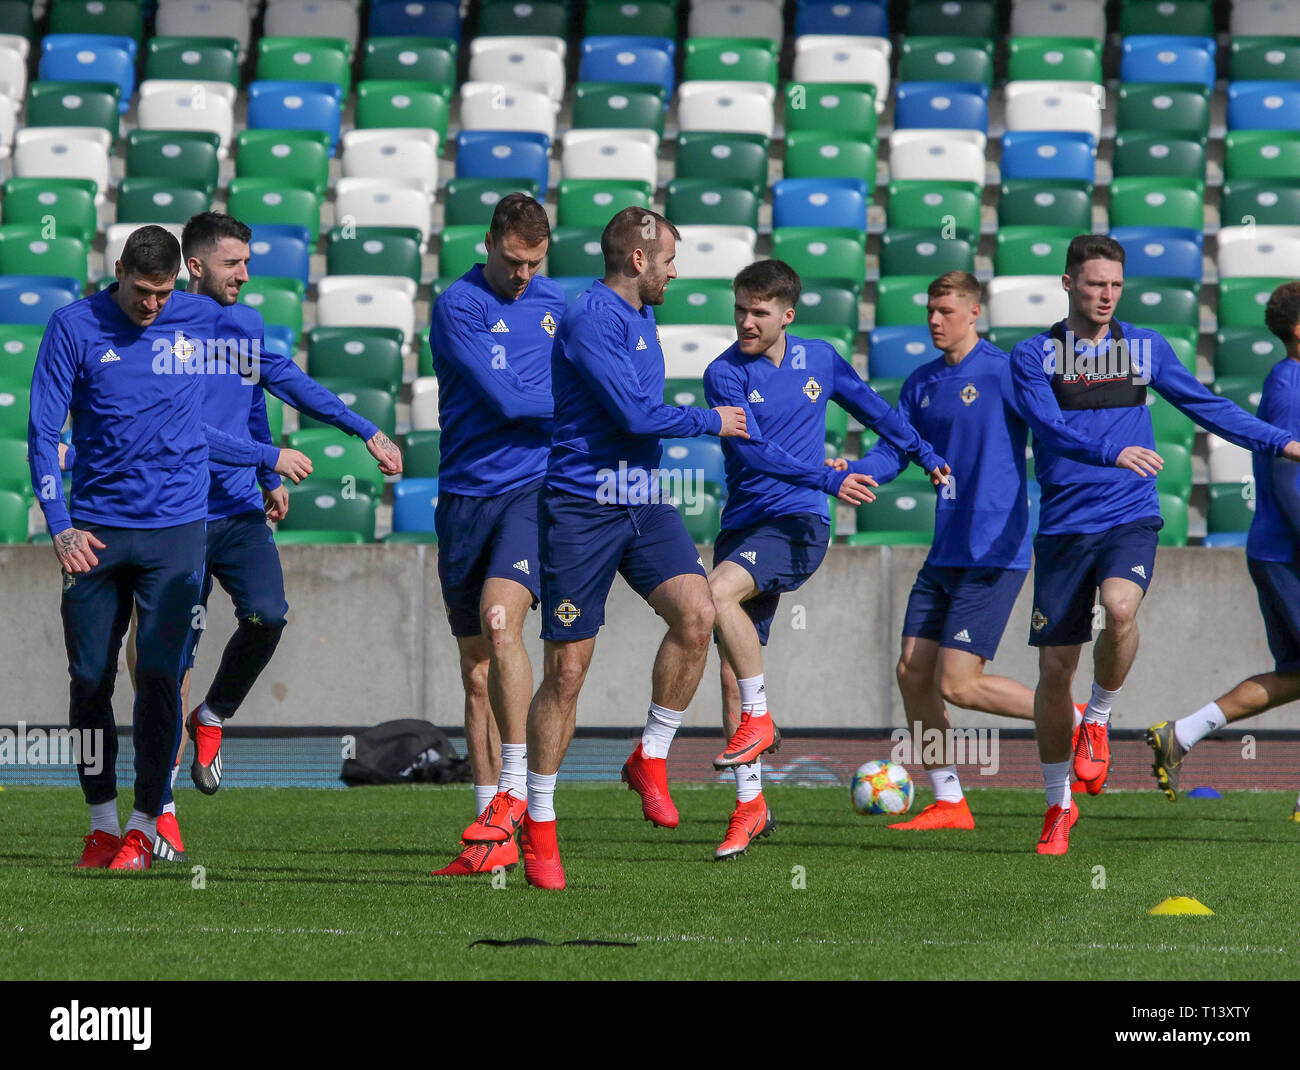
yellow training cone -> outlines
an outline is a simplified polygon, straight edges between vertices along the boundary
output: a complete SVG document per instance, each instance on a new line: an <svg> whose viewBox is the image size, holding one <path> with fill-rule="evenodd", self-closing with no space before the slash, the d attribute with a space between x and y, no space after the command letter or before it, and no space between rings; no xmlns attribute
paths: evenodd
<svg viewBox="0 0 1300 1070"><path fill-rule="evenodd" d="M1213 911L1194 898L1182 896L1175 896L1164 899L1149 911L1149 915L1213 915Z"/></svg>

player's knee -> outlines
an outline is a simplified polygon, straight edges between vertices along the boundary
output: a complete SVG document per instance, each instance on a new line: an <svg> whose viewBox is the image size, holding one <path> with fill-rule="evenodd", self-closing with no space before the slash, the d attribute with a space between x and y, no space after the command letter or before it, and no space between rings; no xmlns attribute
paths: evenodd
<svg viewBox="0 0 1300 1070"><path fill-rule="evenodd" d="M942 673L940 679L939 685L941 696L945 702L961 708L968 709L973 708L975 693L975 681L968 676L954 673Z"/></svg>
<svg viewBox="0 0 1300 1070"><path fill-rule="evenodd" d="M460 667L462 683L467 696L486 699L488 695L488 678L489 662L470 658L462 658Z"/></svg>
<svg viewBox="0 0 1300 1070"><path fill-rule="evenodd" d="M900 657L896 667L896 675L900 690L904 694L909 696L918 694L925 690L930 684L929 676L919 671L906 657Z"/></svg>
<svg viewBox="0 0 1300 1070"><path fill-rule="evenodd" d="M1068 693L1072 685L1075 668L1073 663L1069 661L1052 657L1044 657L1040 662L1040 686L1049 691L1059 691L1063 690Z"/></svg>
<svg viewBox="0 0 1300 1070"><path fill-rule="evenodd" d="M683 642L692 647L706 649L712 637L715 620L715 611L712 601L707 599L700 599L683 610L677 630Z"/></svg>
<svg viewBox="0 0 1300 1070"><path fill-rule="evenodd" d="M562 659L552 667L547 679L553 689L558 702L565 707L576 704L585 676L585 667L575 660L569 659Z"/></svg>
<svg viewBox="0 0 1300 1070"><path fill-rule="evenodd" d="M1141 598L1125 596L1112 599L1105 603L1106 621L1107 628L1119 632L1125 632L1135 627L1138 610Z"/></svg>

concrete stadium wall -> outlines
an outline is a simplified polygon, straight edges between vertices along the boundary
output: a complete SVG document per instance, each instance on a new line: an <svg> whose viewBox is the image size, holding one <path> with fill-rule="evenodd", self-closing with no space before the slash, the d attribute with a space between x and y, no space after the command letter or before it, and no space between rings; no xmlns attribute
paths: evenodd
<svg viewBox="0 0 1300 1070"><path fill-rule="evenodd" d="M456 648L446 625L432 546L288 547L281 550L290 609L290 624L274 659L239 714L238 724L264 726L363 725L400 717L425 717L447 727L460 723L462 703ZM833 548L820 571L801 591L782 597L767 658L768 693L779 724L790 729L899 727L905 720L893 674L907 594L925 554L924 548ZM1141 618L1142 650L1116 712L1116 727L1138 728L1197 708L1272 663L1242 550L1162 549ZM67 714L67 671L60 613L60 571L49 545L0 547L0 684L0 723L65 723ZM664 627L654 613L619 580L613 592L579 711L580 726L640 726L648 706L650 667ZM1033 685L1037 658L1027 645L1032 576L1022 591L993 668ZM199 650L190 704L202 697L234 625L231 603L219 589L210 600L207 631ZM717 661L715 652L685 723L712 728L718 725ZM130 724L131 690L123 659L114 701L119 723ZM1282 708L1247 723L1260 728L1300 727L1295 708ZM542 647L536 615L525 626L536 679L540 680ZM1091 651L1085 648L1075 688L1076 699L1086 699L1091 681ZM1011 724L1000 718L957 711L953 724L973 727Z"/></svg>

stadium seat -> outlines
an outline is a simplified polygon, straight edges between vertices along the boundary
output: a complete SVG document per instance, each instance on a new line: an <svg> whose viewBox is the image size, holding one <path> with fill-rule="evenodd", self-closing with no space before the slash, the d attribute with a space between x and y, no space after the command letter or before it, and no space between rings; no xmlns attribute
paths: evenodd
<svg viewBox="0 0 1300 1070"><path fill-rule="evenodd" d="M29 52L31 44L38 38L35 17L36 5L27 0L0 0L0 17L8 35L18 38L26 42Z"/></svg>
<svg viewBox="0 0 1300 1070"><path fill-rule="evenodd" d="M41 81L72 82L113 82L119 87L119 110L124 112L129 108L135 85L136 40L130 37L115 37L96 34L51 34L43 37L38 76Z"/></svg>
<svg viewBox="0 0 1300 1070"><path fill-rule="evenodd" d="M1300 86L1289 82L1233 82L1227 86L1227 123L1229 130L1300 130Z"/></svg>
<svg viewBox="0 0 1300 1070"><path fill-rule="evenodd" d="M727 326L733 323L734 297L730 281L725 279L679 279L669 286L664 296L664 303L656 309L656 322L665 325L680 325L697 324Z"/></svg>
<svg viewBox="0 0 1300 1070"><path fill-rule="evenodd" d="M996 5L988 0L914 0L908 5L906 31L910 35L932 33L946 36L988 38L996 36L998 32Z"/></svg>
<svg viewBox="0 0 1300 1070"><path fill-rule="evenodd" d="M1182 179L1171 176L1162 176L1157 178L1138 177L1114 178L1110 184L1109 221L1111 227L1169 227L1202 230L1204 226L1205 186L1201 179Z"/></svg>
<svg viewBox="0 0 1300 1070"><path fill-rule="evenodd" d="M442 37L459 41L461 34L461 19L458 4L444 0L414 0L410 2L396 2L385 0L371 6L368 23L368 37Z"/></svg>
<svg viewBox="0 0 1300 1070"><path fill-rule="evenodd" d="M199 184L212 197L218 185L220 162L218 154L219 136L207 132L146 130L136 129L127 134L125 160L126 175L130 177L177 177L188 183Z"/></svg>
<svg viewBox="0 0 1300 1070"><path fill-rule="evenodd" d="M73 278L83 287L88 279L88 245L74 236L42 237L46 229L39 224L7 224L0 227L0 274L7 275Z"/></svg>
<svg viewBox="0 0 1300 1070"><path fill-rule="evenodd" d="M436 188L438 168L439 136L433 129L386 129L350 130L342 135L342 176L352 178L387 178L418 182L431 196ZM520 188L532 188L525 182ZM462 181L476 181L468 178Z"/></svg>
<svg viewBox="0 0 1300 1070"><path fill-rule="evenodd" d="M319 238L321 200L312 187L272 178L254 177L237 177L230 183L228 199L228 213L249 224L264 223L283 223L307 227L314 247Z"/></svg>
<svg viewBox="0 0 1300 1070"><path fill-rule="evenodd" d="M1285 357L1285 346L1264 327L1250 325L1228 326L1221 323L1216 335L1216 345L1213 363L1215 377L1254 376L1261 382L1275 363Z"/></svg>
<svg viewBox="0 0 1300 1070"><path fill-rule="evenodd" d="M331 232L327 253L326 269L328 275L391 275L409 278L418 285L422 274L421 247L424 236L418 228L387 225L370 226L358 225L345 228L336 225Z"/></svg>
<svg viewBox="0 0 1300 1070"><path fill-rule="evenodd" d="M1169 402L1160 397L1153 391L1147 391L1147 404L1151 417L1155 442L1171 442L1179 444L1188 450L1192 448L1195 436L1195 423Z"/></svg>
<svg viewBox="0 0 1300 1070"><path fill-rule="evenodd" d="M1206 144L1203 139L1147 132L1123 132L1116 135L1112 155L1112 169L1114 177L1182 177L1204 181L1206 170Z"/></svg>
<svg viewBox="0 0 1300 1070"><path fill-rule="evenodd" d="M1077 233L1090 233L1092 229L1092 208L1093 186L1089 180L1077 180L1012 179L1001 182L997 212L999 226L1059 226L1072 228Z"/></svg>
<svg viewBox="0 0 1300 1070"><path fill-rule="evenodd" d="M687 38L684 49L683 81L698 80L764 82L775 87L777 83L779 49L775 41L753 38L725 37Z"/></svg>
<svg viewBox="0 0 1300 1070"><path fill-rule="evenodd" d="M420 231L422 240L427 241L432 229L433 196L417 181L405 179L361 178L339 178L335 188L335 209L337 218L358 227L414 227Z"/></svg>
<svg viewBox="0 0 1300 1070"><path fill-rule="evenodd" d="M1239 36L1284 35L1300 35L1300 7L1295 0L1268 0L1264 2L1247 2L1243 1L1231 4L1229 23L1230 34L1235 38Z"/></svg>
<svg viewBox="0 0 1300 1070"><path fill-rule="evenodd" d="M874 0L801 0L796 7L795 26L796 37L807 35L863 36L889 38L888 5Z"/></svg>
<svg viewBox="0 0 1300 1070"><path fill-rule="evenodd" d="M472 224L487 228L501 198L513 192L522 192L535 198L538 192L536 184L528 181L487 179L451 179L445 188L444 201L444 221L446 225L463 225Z"/></svg>
<svg viewBox="0 0 1300 1070"><path fill-rule="evenodd" d="M826 407L826 427L824 444L831 456L838 456L843 448L847 434L848 415L846 411L831 400ZM834 511L833 504L831 510L833 517Z"/></svg>
<svg viewBox="0 0 1300 1070"><path fill-rule="evenodd" d="M399 128L405 130L422 128L436 132L439 145L443 144L447 136L448 114L448 87L432 83L392 80L361 81L357 86L356 127L363 130Z"/></svg>
<svg viewBox="0 0 1300 1070"><path fill-rule="evenodd" d="M1157 443L1155 449L1165 463L1157 476L1156 484L1158 491L1187 501L1191 493L1193 476L1191 452L1185 447L1176 443Z"/></svg>
<svg viewBox="0 0 1300 1070"><path fill-rule="evenodd" d="M344 39L315 36L265 36L258 41L256 77L259 81L322 82L338 85L345 101L351 90L351 63L352 43Z"/></svg>
<svg viewBox="0 0 1300 1070"><path fill-rule="evenodd" d="M868 186L863 179L802 178L781 180L772 186L772 223L774 227L846 227L866 231Z"/></svg>
<svg viewBox="0 0 1300 1070"><path fill-rule="evenodd" d="M564 178L612 178L631 179L657 186L659 138L651 131L617 130L571 130L564 132L562 139L562 165Z"/></svg>
<svg viewBox="0 0 1300 1070"><path fill-rule="evenodd" d="M1207 531L1213 534L1228 532L1245 532L1249 530L1255 513L1255 484L1253 478L1236 481L1210 484L1208 488Z"/></svg>
<svg viewBox="0 0 1300 1070"><path fill-rule="evenodd" d="M333 39L343 39L347 43L350 54L355 48L360 36L359 7L350 0L267 0L264 12L264 32L269 37L308 36ZM396 5L408 10L415 5L400 3Z"/></svg>
<svg viewBox="0 0 1300 1070"><path fill-rule="evenodd" d="M711 546L716 539L721 525L721 504L715 495L705 492L697 492L693 503L679 502L674 496L673 503L681 514L688 534L698 546Z"/></svg>
<svg viewBox="0 0 1300 1070"><path fill-rule="evenodd" d="M716 180L732 180L745 183L760 198L767 187L769 139L760 135L679 132L677 146L676 177L680 179L693 178Z"/></svg>
<svg viewBox="0 0 1300 1070"><path fill-rule="evenodd" d="M1202 539L1202 547L1207 548L1245 548L1248 543L1248 532L1230 532L1226 533L1209 533Z"/></svg>
<svg viewBox="0 0 1300 1070"><path fill-rule="evenodd" d="M671 0L594 0L586 5L583 29L584 37L634 37L640 35L676 40L677 34L677 4Z"/></svg>
<svg viewBox="0 0 1300 1070"><path fill-rule="evenodd" d="M1195 83L1212 89L1215 82L1215 56L1217 47L1213 36L1199 37L1180 34L1173 36L1139 34L1123 38L1119 80L1127 82Z"/></svg>
<svg viewBox="0 0 1300 1070"><path fill-rule="evenodd" d="M456 177L473 178L506 178L530 181L537 185L539 199L545 199L549 175L549 141L544 135L493 131L463 131L457 136Z"/></svg>
<svg viewBox="0 0 1300 1070"><path fill-rule="evenodd" d="M1002 138L1001 172L1003 179L1024 179L1047 180L1064 179L1090 183L1094 181L1096 149L1095 142L1089 133L1078 131L1009 131Z"/></svg>
<svg viewBox="0 0 1300 1070"><path fill-rule="evenodd" d="M385 389L355 385L350 380L334 381L322 381L321 385L336 393L342 402L359 415L373 423L392 438L395 434L395 397ZM300 426L301 430L327 428L331 426L318 421L304 413L300 413Z"/></svg>
<svg viewBox="0 0 1300 1070"><path fill-rule="evenodd" d="M644 36L626 37L590 36L581 41L581 59L578 76L580 82L627 83L648 83L662 87L665 100L671 98L676 84L674 61L677 43L671 38Z"/></svg>
<svg viewBox="0 0 1300 1070"><path fill-rule="evenodd" d="M791 82L784 87L785 101L784 124L786 134L815 132L874 144L877 136L878 116L875 88L869 85Z"/></svg>
<svg viewBox="0 0 1300 1070"><path fill-rule="evenodd" d="M24 128L18 131L13 143L12 164L13 176L24 178L72 178L89 180L95 184L97 204L105 199L110 180L109 153L111 137L106 130L78 128Z"/></svg>
<svg viewBox="0 0 1300 1070"><path fill-rule="evenodd" d="M89 247L97 233L97 213L95 205L95 183L85 179L51 178L11 178L3 184L3 224L21 223L43 226L52 221L55 234L77 238Z"/></svg>
<svg viewBox="0 0 1300 1070"><path fill-rule="evenodd" d="M856 522L856 533L848 536L848 545L927 545L933 536L937 497L930 487L898 482L875 489L875 502L860 506L855 510Z"/></svg>
<svg viewBox="0 0 1300 1070"><path fill-rule="evenodd" d="M952 227L978 234L980 227L980 196L983 188L970 183L952 181L896 181L889 184L889 197L886 208L887 226L891 228L929 228L933 230Z"/></svg>
<svg viewBox="0 0 1300 1070"><path fill-rule="evenodd" d="M943 236L944 231L932 229L891 229L885 231L881 239L880 268L882 276L930 274L932 278L951 270L973 271L975 266L975 247L978 241L977 236L967 231L953 230L950 237Z"/></svg>
<svg viewBox="0 0 1300 1070"><path fill-rule="evenodd" d="M680 228L682 238L676 242L676 257L674 265L682 279L724 278L730 279L754 261L754 242L749 228L689 226Z"/></svg>
<svg viewBox="0 0 1300 1070"><path fill-rule="evenodd" d="M586 82L577 84L572 117L574 128L593 129L649 129L662 137L664 129L665 98L661 87L649 84Z"/></svg>
<svg viewBox="0 0 1300 1070"><path fill-rule="evenodd" d="M1042 331L1045 324L1041 326L999 327L990 327L985 336L991 344L1009 353L1021 342L1030 339Z"/></svg>
<svg viewBox="0 0 1300 1070"><path fill-rule="evenodd" d="M440 466L440 430L431 431L413 431L406 434L403 446L403 478L422 479L437 478Z"/></svg>
<svg viewBox="0 0 1300 1070"><path fill-rule="evenodd" d="M1008 83L1048 78L1058 82L1079 82L1100 84L1103 80L1102 57L1102 40L1079 36L1019 36L1008 39Z"/></svg>
<svg viewBox="0 0 1300 1070"><path fill-rule="evenodd" d="M1068 311L1068 298L1061 285L1060 273L1052 275L994 277L986 286L986 303L989 326L1008 327L1034 327L1041 330L1048 325L1064 318Z"/></svg>
<svg viewBox="0 0 1300 1070"><path fill-rule="evenodd" d="M905 37L899 50L899 82L955 82L991 86L993 75L993 40L989 38L971 38L927 35ZM887 34L873 34L869 36L887 36Z"/></svg>
<svg viewBox="0 0 1300 1070"><path fill-rule="evenodd" d="M436 378L422 376L412 383L410 418L412 430L421 431L439 430L439 401L438 382Z"/></svg>
<svg viewBox="0 0 1300 1070"><path fill-rule="evenodd" d="M971 183L982 187L985 181L986 167L984 138L976 131L965 132L974 137L955 137L948 131L895 130L889 136L890 156L889 167L891 180L950 180Z"/></svg>
<svg viewBox="0 0 1300 1070"><path fill-rule="evenodd" d="M152 177L127 177L119 183L117 203L117 222L122 223L185 223L191 216L209 209L211 199L203 183L188 184L178 179Z"/></svg>
<svg viewBox="0 0 1300 1070"><path fill-rule="evenodd" d="M38 325L43 328L54 310L80 298L82 294L82 286L76 278L52 278L44 276L14 276L0 277L0 325Z"/></svg>
<svg viewBox="0 0 1300 1070"><path fill-rule="evenodd" d="M364 443L358 438L333 427L323 427L313 422L313 426L298 431L289 436L289 447L306 453L314 463L310 480L317 485L332 484L342 490L350 485L353 490L376 499L383 492L383 477ZM313 377L320 380L319 374L313 372Z"/></svg>
<svg viewBox="0 0 1300 1070"><path fill-rule="evenodd" d="M303 325L303 304L305 289L300 280L294 278L278 277L252 276L242 287L239 294L239 302L256 308L268 325L275 325L290 328L295 340L301 334Z"/></svg>
<svg viewBox="0 0 1300 1070"><path fill-rule="evenodd" d="M711 437L664 439L660 464L662 469L676 469L692 473L692 478L717 493L725 493L726 483L723 452L720 439ZM669 403L681 405L688 403L675 400ZM704 405L702 395L698 405Z"/></svg>
<svg viewBox="0 0 1300 1070"><path fill-rule="evenodd" d="M1210 433L1207 437L1207 464L1209 484L1230 482L1240 484L1253 478L1253 453Z"/></svg>
<svg viewBox="0 0 1300 1070"><path fill-rule="evenodd" d="M31 482L30 470L27 461L27 445L24 440L15 438L0 438L0 491L19 494L30 502L35 500L35 494ZM0 380L0 390L4 390L4 380ZM26 527L24 522L24 537Z"/></svg>
<svg viewBox="0 0 1300 1070"><path fill-rule="evenodd" d="M410 345L415 333L414 310L415 284L408 278L397 276L326 276L317 283L317 323L321 326L392 326L403 330L404 345Z"/></svg>
<svg viewBox="0 0 1300 1070"><path fill-rule="evenodd" d="M157 39L193 40L233 40L237 43L239 60L247 53L251 35L250 12L242 0L159 0L155 25ZM221 79L226 64L222 61L211 72L204 63L201 78L236 81L232 79ZM180 77L178 72L163 74L149 73L149 77ZM237 65L233 73L237 75Z"/></svg>
<svg viewBox="0 0 1300 1070"><path fill-rule="evenodd" d="M665 360L665 379L701 379L708 364L736 341L734 328L710 327L693 325L684 327L665 325L659 329Z"/></svg>
<svg viewBox="0 0 1300 1070"><path fill-rule="evenodd" d="M1124 0L1121 6L1119 31L1123 36L1160 34L1189 35L1202 38L1213 37L1215 31L1212 6L1209 0Z"/></svg>
<svg viewBox="0 0 1300 1070"><path fill-rule="evenodd" d="M175 131L209 131L219 136L219 154L224 157L232 140L234 126L233 107L236 89L227 82L190 82L162 79L149 79L140 84L137 119L140 129Z"/></svg>
<svg viewBox="0 0 1300 1070"><path fill-rule="evenodd" d="M1126 255L1125 271L1133 275L1178 277L1199 280L1202 276L1202 255L1203 231L1164 227L1127 226L1111 228L1110 236L1124 247Z"/></svg>
<svg viewBox="0 0 1300 1070"><path fill-rule="evenodd" d="M1119 86L1116 117L1117 129L1126 132L1145 131L1203 139L1207 138L1209 133L1211 91L1208 87L1185 83L1124 83Z"/></svg>
<svg viewBox="0 0 1300 1070"><path fill-rule="evenodd" d="M571 16L566 3L556 0L485 0L480 10L478 34L494 36L516 35L563 38L569 34Z"/></svg>
<svg viewBox="0 0 1300 1070"><path fill-rule="evenodd" d="M1226 180L1222 187L1220 205L1220 225L1294 225L1300 221L1300 177L1283 179L1278 178L1262 179L1254 178Z"/></svg>
<svg viewBox="0 0 1300 1070"><path fill-rule="evenodd" d="M877 167L876 149L873 143L817 130L786 132L784 175L786 179L828 178L848 178L865 181L869 192L875 187Z"/></svg>
<svg viewBox="0 0 1300 1070"><path fill-rule="evenodd" d="M0 389L0 439L7 439L22 441L27 439L30 403L30 393L27 389L13 385L7 385Z"/></svg>
<svg viewBox="0 0 1300 1070"><path fill-rule="evenodd" d="M603 226L557 226L552 232L547 258L548 274L564 276L596 278L604 275L604 263L600 240Z"/></svg>
<svg viewBox="0 0 1300 1070"><path fill-rule="evenodd" d="M566 81L564 57L552 48L534 44L525 44L522 38L506 38L488 39L479 36L470 45L469 78L465 84L482 83L504 87L506 97L526 89L541 93L557 106L564 96ZM496 103L510 109L498 92Z"/></svg>
<svg viewBox="0 0 1300 1070"><path fill-rule="evenodd" d="M775 127L773 106L774 92L767 83L699 81L682 83L678 88L677 118L680 130L756 134L771 138Z"/></svg>
<svg viewBox="0 0 1300 1070"><path fill-rule="evenodd" d="M242 131L237 137L236 174L242 178L278 179L310 188L320 197L324 196L328 185L331 150L330 134L318 130L261 129Z"/></svg>
<svg viewBox="0 0 1300 1070"><path fill-rule="evenodd" d="M1229 131L1224 138L1224 171L1226 179L1259 178L1292 178L1300 173L1300 131Z"/></svg>
<svg viewBox="0 0 1300 1070"><path fill-rule="evenodd" d="M243 43L234 37L155 36L147 42L144 73L145 79L160 80L190 80L221 81L237 87L240 83L241 49L247 45L247 30Z"/></svg>
<svg viewBox="0 0 1300 1070"><path fill-rule="evenodd" d="M289 487L290 505L287 516L277 525L276 542L281 545L291 545L296 542L337 541L373 542L377 501L364 494L345 495L337 484L330 482L318 482L310 478L297 485ZM341 533L338 538L329 538L328 533Z"/></svg>
<svg viewBox="0 0 1300 1070"><path fill-rule="evenodd" d="M1104 0L1016 0L1011 9L1010 33L1012 38L1058 35L1102 41L1108 32Z"/></svg>
<svg viewBox="0 0 1300 1070"><path fill-rule="evenodd" d="M1188 503L1186 499L1160 490L1158 495L1160 512L1164 522L1158 536L1158 546L1187 546L1189 521L1188 514Z"/></svg>
<svg viewBox="0 0 1300 1070"><path fill-rule="evenodd" d="M399 329L387 327L349 327L341 328L315 327L308 334L308 371L314 377L338 380L351 379L362 385L378 387L394 395L400 386L403 374L402 334Z"/></svg>
<svg viewBox="0 0 1300 1070"><path fill-rule="evenodd" d="M0 491L0 543L13 544L21 544L27 542L29 504L27 496L12 491Z"/></svg>
<svg viewBox="0 0 1300 1070"><path fill-rule="evenodd" d="M251 227L249 274L254 275L296 279L305 287L309 284L311 240L309 231L304 227L293 225L261 223Z"/></svg>
<svg viewBox="0 0 1300 1070"><path fill-rule="evenodd" d="M393 532L434 531L436 509L438 500L438 478L403 477L394 487Z"/></svg>
<svg viewBox="0 0 1300 1070"><path fill-rule="evenodd" d="M44 331L44 324L0 324L0 379L10 380L18 378L30 384L37 355ZM6 292L0 288L0 294Z"/></svg>
<svg viewBox="0 0 1300 1070"><path fill-rule="evenodd" d="M1239 377L1222 376L1215 379L1211 386L1215 394L1227 398L1253 415L1256 411L1262 396L1262 381L1255 376Z"/></svg>
<svg viewBox="0 0 1300 1070"><path fill-rule="evenodd" d="M1247 81L1300 81L1300 38L1269 35L1258 36L1234 34L1230 43L1228 82Z"/></svg>
<svg viewBox="0 0 1300 1070"><path fill-rule="evenodd" d="M797 309L798 325L793 329L797 335L807 325L823 325L846 328L856 334L859 326L859 314L857 294L852 285L846 281L808 276L802 279L803 286Z"/></svg>
<svg viewBox="0 0 1300 1070"><path fill-rule="evenodd" d="M250 129L303 130L321 131L328 135L331 153L339 137L343 91L338 85L315 82L255 81L248 88L248 124ZM329 0L316 0L324 4Z"/></svg>
<svg viewBox="0 0 1300 1070"><path fill-rule="evenodd" d="M681 406L693 406L703 408L707 407L702 381L697 379L665 379L663 398L665 404Z"/></svg>
<svg viewBox="0 0 1300 1070"><path fill-rule="evenodd" d="M626 207L650 207L653 190L649 183L635 180L565 179L559 184L557 222L562 226L604 227L615 213ZM670 208L668 217L677 220ZM450 192L446 201L450 206Z"/></svg>
<svg viewBox="0 0 1300 1070"><path fill-rule="evenodd" d="M1101 97L1096 86L1085 83L1034 80L1008 83L1004 90L1006 127L1008 131L1082 132L1091 135L1095 143L1100 138L1101 120Z"/></svg>
<svg viewBox="0 0 1300 1070"><path fill-rule="evenodd" d="M1165 339L1178 359L1193 376L1197 375L1198 369L1197 349L1199 341L1199 325L1162 323L1152 318L1144 319L1138 318L1133 321L1139 326L1158 331Z"/></svg>
<svg viewBox="0 0 1300 1070"><path fill-rule="evenodd" d="M877 329L885 327L924 326L927 321L927 289L935 276L927 275L882 276L877 284L876 321Z"/></svg>
<svg viewBox="0 0 1300 1070"><path fill-rule="evenodd" d="M784 33L784 22L780 7L767 0L693 0L688 21L687 37L739 37L768 39L780 47Z"/></svg>
<svg viewBox="0 0 1300 1070"><path fill-rule="evenodd" d="M49 9L49 33L58 35L73 34L88 34L129 37L138 46L143 36L143 20L141 6L137 0L56 0Z"/></svg>
<svg viewBox="0 0 1300 1070"><path fill-rule="evenodd" d="M29 128L47 127L64 128L103 128L115 140L119 131L120 108L120 88L113 82L47 82L37 81L29 83L25 110L26 124Z"/></svg>
<svg viewBox="0 0 1300 1070"><path fill-rule="evenodd" d="M1295 267L1300 261L1300 228L1293 226L1226 226L1221 228L1217 236L1217 264L1220 278L1253 277L1295 277Z"/></svg>
<svg viewBox="0 0 1300 1070"><path fill-rule="evenodd" d="M988 86L943 82L899 83L895 95L895 127L901 129L973 129L988 134Z"/></svg>
<svg viewBox="0 0 1300 1070"><path fill-rule="evenodd" d="M450 38L428 37L372 37L365 41L362 71L362 78L368 80L410 81L441 84L448 87L448 94L457 81L457 42Z"/></svg>
<svg viewBox="0 0 1300 1070"><path fill-rule="evenodd" d="M865 233L850 229L810 227L775 228L772 235L772 256L788 263L801 277L845 279L860 293L865 282Z"/></svg>
<svg viewBox="0 0 1300 1070"><path fill-rule="evenodd" d="M1127 275L1115 315L1120 321L1141 324L1181 325L1199 328L1199 297L1197 288L1180 280L1144 278L1135 274ZM1063 254L1059 262L1063 269L1064 259Z"/></svg>
<svg viewBox="0 0 1300 1070"><path fill-rule="evenodd" d="M870 379L904 379L922 364L942 356L934 346L927 325L903 326L877 327L868 336L868 365Z"/></svg>
<svg viewBox="0 0 1300 1070"><path fill-rule="evenodd" d="M486 248L484 242L485 228L478 224L472 225L444 226L440 235L439 264L439 275L449 278L458 278L475 265L486 260Z"/></svg>
<svg viewBox="0 0 1300 1070"><path fill-rule="evenodd" d="M677 225L700 225L744 226L757 233L758 228L759 200L744 183L704 179L678 179L670 180L667 188L665 213Z"/></svg>
<svg viewBox="0 0 1300 1070"><path fill-rule="evenodd" d="M808 36L796 39L793 78L794 83L825 83L874 87L876 112L883 111L890 89L890 47L887 39L864 37L829 37Z"/></svg>
<svg viewBox="0 0 1300 1070"><path fill-rule="evenodd" d="M0 95L7 96L11 101L24 100L28 79L28 55L30 51L30 44L25 37L9 34L0 34Z"/></svg>
<svg viewBox="0 0 1300 1070"><path fill-rule="evenodd" d="M1068 245L1080 231L1072 227L1015 226L1000 225L997 231L994 270L996 276L1033 275L1046 275L1059 270L1063 272Z"/></svg>

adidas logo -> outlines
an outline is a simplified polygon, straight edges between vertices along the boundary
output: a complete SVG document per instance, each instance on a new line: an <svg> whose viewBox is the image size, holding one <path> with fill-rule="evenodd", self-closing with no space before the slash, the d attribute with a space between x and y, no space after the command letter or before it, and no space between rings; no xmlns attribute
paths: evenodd
<svg viewBox="0 0 1300 1070"><path fill-rule="evenodd" d="M746 778L746 782L752 782L761 779L757 773L750 773Z"/></svg>
<svg viewBox="0 0 1300 1070"><path fill-rule="evenodd" d="M749 394L748 401L751 403L760 403L764 402L764 399L757 389L755 389Z"/></svg>
<svg viewBox="0 0 1300 1070"><path fill-rule="evenodd" d="M513 567L526 575L530 575L527 558L514 563Z"/></svg>
<svg viewBox="0 0 1300 1070"><path fill-rule="evenodd" d="M756 551L743 551L740 555L750 563L752 564L756 563Z"/></svg>
<svg viewBox="0 0 1300 1070"><path fill-rule="evenodd" d="M638 340L637 344L635 348L636 351L642 351L648 348L646 343L643 337L638 336Z"/></svg>
<svg viewBox="0 0 1300 1070"><path fill-rule="evenodd" d="M503 319L499 319L490 329L490 333L510 333L508 326L505 324Z"/></svg>
<svg viewBox="0 0 1300 1070"><path fill-rule="evenodd" d="M920 403L920 408L925 408L929 407L930 403L930 397L927 393L923 398Z"/></svg>
<svg viewBox="0 0 1300 1070"><path fill-rule="evenodd" d="M1131 570L1131 572L1136 574L1145 579L1146 575L1145 567L1140 564L1135 566Z"/></svg>
<svg viewBox="0 0 1300 1070"><path fill-rule="evenodd" d="M119 356L111 347L106 353L101 356L100 363L119 362L121 358Z"/></svg>
<svg viewBox="0 0 1300 1070"><path fill-rule="evenodd" d="M963 629L953 636L953 640L966 643L972 642L971 638L967 629Z"/></svg>

